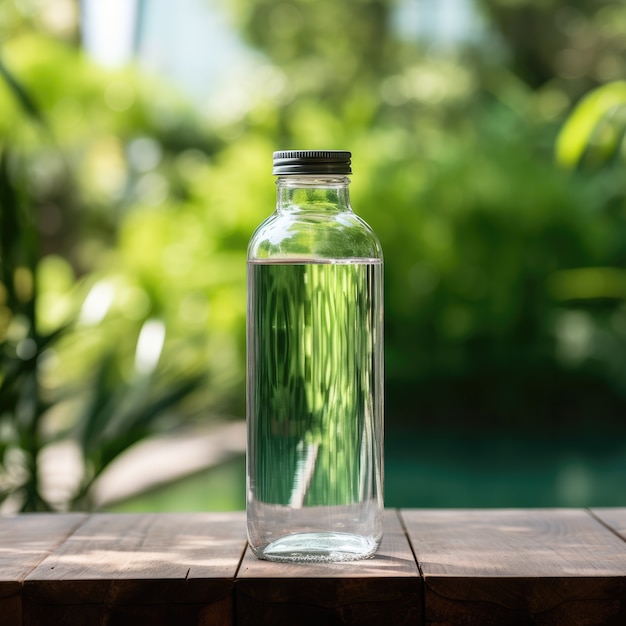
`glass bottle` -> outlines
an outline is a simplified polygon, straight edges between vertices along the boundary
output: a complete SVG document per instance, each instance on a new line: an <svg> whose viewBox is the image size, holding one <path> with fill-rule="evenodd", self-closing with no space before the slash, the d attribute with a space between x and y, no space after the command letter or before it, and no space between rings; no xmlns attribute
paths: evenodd
<svg viewBox="0 0 626 626"><path fill-rule="evenodd" d="M274 173L277 177L277 210L258 227L249 243L247 273L247 519L249 546L259 558L276 561L346 561L373 557L382 537L383 505L383 258L380 243L370 227L351 210L348 187L352 153L344 151L283 151L274 153Z"/></svg>

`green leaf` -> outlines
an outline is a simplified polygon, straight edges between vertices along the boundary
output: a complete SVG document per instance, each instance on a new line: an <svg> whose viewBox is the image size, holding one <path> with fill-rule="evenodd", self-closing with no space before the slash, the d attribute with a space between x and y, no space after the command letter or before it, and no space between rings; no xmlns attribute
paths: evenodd
<svg viewBox="0 0 626 626"><path fill-rule="evenodd" d="M588 151L596 144L609 156L613 154L619 145L619 140L623 135L623 131L612 129L606 124L623 109L626 108L626 81L617 81L602 86L589 93L580 101L571 114L560 131L556 144L556 159L559 164L567 168L574 168L579 165ZM618 117L616 123L624 122Z"/></svg>
<svg viewBox="0 0 626 626"><path fill-rule="evenodd" d="M93 451L97 450L101 442L103 433L118 408L119 394L114 391L109 381L115 368L115 354L111 352L104 356L100 362L93 381L91 396L78 422L79 440L85 456L89 456Z"/></svg>
<svg viewBox="0 0 626 626"><path fill-rule="evenodd" d="M115 416L103 434L101 443L100 468L95 468L98 472L102 471L108 464L128 448L152 433L155 420L168 410L174 407L200 384L205 379L204 375L198 374L173 383L155 398L151 400L143 395L137 402L135 408L125 413Z"/></svg>
<svg viewBox="0 0 626 626"><path fill-rule="evenodd" d="M47 126L43 114L34 99L12 73L0 58L0 74L9 88L15 98L26 113L35 121L43 126Z"/></svg>

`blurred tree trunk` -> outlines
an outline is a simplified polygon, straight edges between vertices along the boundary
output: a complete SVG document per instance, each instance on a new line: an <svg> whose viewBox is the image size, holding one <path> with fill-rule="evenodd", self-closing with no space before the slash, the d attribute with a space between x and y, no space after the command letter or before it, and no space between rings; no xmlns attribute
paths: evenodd
<svg viewBox="0 0 626 626"><path fill-rule="evenodd" d="M486 11L494 28L504 40L511 54L513 70L531 86L536 88L548 81L555 75L554 63L556 55L566 43L566 36L558 29L556 17L560 9L568 3L561 0L549 0L540 4L530 1L523 3L510 3L499 0L480 0Z"/></svg>
<svg viewBox="0 0 626 626"><path fill-rule="evenodd" d="M532 88L538 88L555 78L569 82L572 95L580 95L603 79L602 63L607 56L624 53L624 45L602 28L596 18L603 9L607 8L626 16L626 5L609 0L521 0L514 2L503 0L478 0L478 4L486 14L493 28L502 38L511 56L510 64L514 72Z"/></svg>

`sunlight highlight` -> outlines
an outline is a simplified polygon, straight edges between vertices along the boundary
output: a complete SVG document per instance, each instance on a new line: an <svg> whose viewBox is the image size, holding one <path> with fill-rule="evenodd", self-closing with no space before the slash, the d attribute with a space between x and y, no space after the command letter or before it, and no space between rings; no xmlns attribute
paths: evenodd
<svg viewBox="0 0 626 626"><path fill-rule="evenodd" d="M145 322L139 334L135 356L135 370L141 374L148 375L152 373L157 366L162 350L165 338L165 326L162 321L153 319Z"/></svg>

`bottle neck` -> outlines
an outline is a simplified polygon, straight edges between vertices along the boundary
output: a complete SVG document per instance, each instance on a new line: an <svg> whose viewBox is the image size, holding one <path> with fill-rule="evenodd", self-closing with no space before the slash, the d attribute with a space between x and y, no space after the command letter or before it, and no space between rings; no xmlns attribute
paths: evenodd
<svg viewBox="0 0 626 626"><path fill-rule="evenodd" d="M301 211L322 212L334 212L351 211L349 195L349 187L350 181L348 177L343 175L291 175L287 176L279 176L276 181L277 189L277 212L297 212Z"/></svg>

